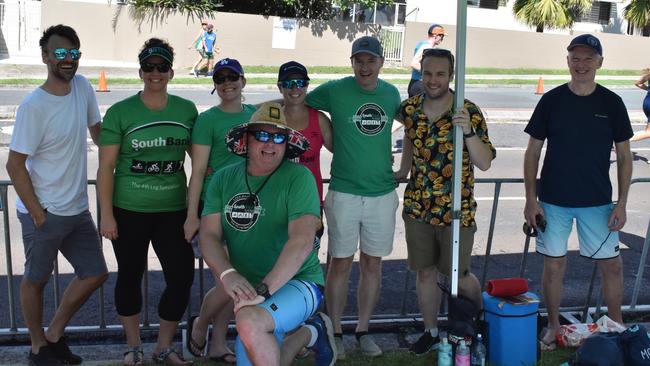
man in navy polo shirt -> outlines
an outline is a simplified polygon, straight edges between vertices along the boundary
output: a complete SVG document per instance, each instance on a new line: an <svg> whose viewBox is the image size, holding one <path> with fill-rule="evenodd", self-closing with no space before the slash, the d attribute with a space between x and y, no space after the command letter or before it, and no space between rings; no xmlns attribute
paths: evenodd
<svg viewBox="0 0 650 366"><path fill-rule="evenodd" d="M524 175L526 194L525 219L528 224L537 229L536 250L544 256L543 295L548 312L548 331L541 337L542 347L555 348L554 340L559 327L559 309L562 296L568 237L576 220L581 256L598 260L602 281L602 286L609 317L622 324L621 308L623 292L622 262L619 256L619 231L626 223L626 206L632 172L632 159L629 142L633 134L626 107L619 96L595 82L596 72L603 64L602 45L597 38L588 33L574 38L568 46L567 64L572 78L569 82L550 91L541 98L525 130L530 136L524 163ZM609 176L609 160L612 144L617 150L618 201L612 203L612 187ZM544 140L548 142L540 179L539 190L536 181L539 161Z"/></svg>

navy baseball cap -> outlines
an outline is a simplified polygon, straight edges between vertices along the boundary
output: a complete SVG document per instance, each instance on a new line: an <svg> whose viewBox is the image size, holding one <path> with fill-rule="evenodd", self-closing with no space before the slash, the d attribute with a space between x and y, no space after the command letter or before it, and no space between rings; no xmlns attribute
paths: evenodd
<svg viewBox="0 0 650 366"><path fill-rule="evenodd" d="M235 59L228 58L224 58L216 63L214 67L213 74L213 80L217 73L217 72L223 69L228 69L242 76L244 75L243 69L240 63Z"/></svg>
<svg viewBox="0 0 650 366"><path fill-rule="evenodd" d="M592 49L602 57L603 52L601 43L598 38L590 34L584 34L576 37L571 41L567 48L568 51L576 47L580 46L584 46Z"/></svg>
<svg viewBox="0 0 650 366"><path fill-rule="evenodd" d="M308 76L308 72L305 66L295 61L290 61L281 65L279 69L278 76L278 81L282 81L286 79L293 74L299 74L307 80L310 80Z"/></svg>

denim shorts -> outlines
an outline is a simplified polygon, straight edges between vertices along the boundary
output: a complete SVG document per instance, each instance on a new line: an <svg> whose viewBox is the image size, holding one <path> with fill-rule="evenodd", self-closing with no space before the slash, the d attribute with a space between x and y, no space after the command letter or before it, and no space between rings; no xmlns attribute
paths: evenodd
<svg viewBox="0 0 650 366"><path fill-rule="evenodd" d="M18 211L17 215L22 227L22 232L25 254L25 278L35 282L45 282L51 274L59 251L73 266L76 276L82 279L99 276L108 273L97 229L89 211L85 211L77 215L71 216L58 216L46 211L46 219L41 227L36 228L30 215Z"/></svg>

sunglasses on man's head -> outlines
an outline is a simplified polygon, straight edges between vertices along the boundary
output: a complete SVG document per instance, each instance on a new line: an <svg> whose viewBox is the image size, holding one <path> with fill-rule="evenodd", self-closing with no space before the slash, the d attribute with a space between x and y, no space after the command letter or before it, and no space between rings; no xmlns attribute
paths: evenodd
<svg viewBox="0 0 650 366"><path fill-rule="evenodd" d="M305 79L293 79L289 80L283 80L279 82L279 83L281 87L286 89L290 89L294 86L298 88L303 88L308 86L309 85L309 81Z"/></svg>
<svg viewBox="0 0 650 366"><path fill-rule="evenodd" d="M257 131L248 131L249 134L253 135L256 140L260 142L265 143L272 140L274 144L282 144L288 139L288 135L284 133L272 133L262 130Z"/></svg>
<svg viewBox="0 0 650 366"><path fill-rule="evenodd" d="M226 82L226 80L232 82L238 81L241 77L242 76L237 74L231 73L227 73L229 74L221 75L217 75L213 78L216 84L222 84Z"/></svg>
<svg viewBox="0 0 650 366"><path fill-rule="evenodd" d="M156 69L161 73L166 73L170 71L171 67L172 66L167 63L161 63L157 64L147 63L143 63L140 65L142 71L147 73L152 72Z"/></svg>
<svg viewBox="0 0 650 366"><path fill-rule="evenodd" d="M68 49L64 48L57 48L53 50L54 57L58 60L64 60L67 56L69 53L72 60L79 60L82 54L80 50L77 48Z"/></svg>

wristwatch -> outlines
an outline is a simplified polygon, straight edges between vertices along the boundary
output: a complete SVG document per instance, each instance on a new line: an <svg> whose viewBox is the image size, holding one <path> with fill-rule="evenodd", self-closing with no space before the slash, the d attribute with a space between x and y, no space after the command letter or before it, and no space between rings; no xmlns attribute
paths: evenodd
<svg viewBox="0 0 650 366"><path fill-rule="evenodd" d="M265 283L261 282L255 289L257 295L262 296L266 299L265 300L270 298L271 296L268 287Z"/></svg>
<svg viewBox="0 0 650 366"><path fill-rule="evenodd" d="M476 134L473 128L472 128L470 132L466 134L464 132L463 137L466 138L470 138L476 135Z"/></svg>

